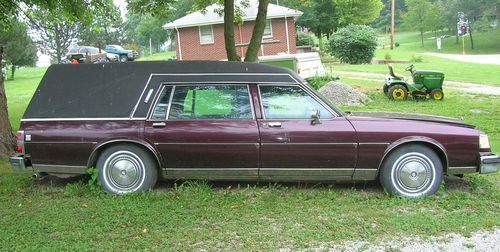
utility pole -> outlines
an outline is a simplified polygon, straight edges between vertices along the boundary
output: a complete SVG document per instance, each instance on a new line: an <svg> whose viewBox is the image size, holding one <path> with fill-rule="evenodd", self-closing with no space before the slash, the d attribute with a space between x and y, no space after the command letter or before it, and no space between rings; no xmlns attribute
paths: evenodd
<svg viewBox="0 0 500 252"><path fill-rule="evenodd" d="M394 39L395 21L395 0L392 0L392 4L391 11L392 15L391 16L391 34L390 36L391 40L390 49L393 50L394 48Z"/></svg>

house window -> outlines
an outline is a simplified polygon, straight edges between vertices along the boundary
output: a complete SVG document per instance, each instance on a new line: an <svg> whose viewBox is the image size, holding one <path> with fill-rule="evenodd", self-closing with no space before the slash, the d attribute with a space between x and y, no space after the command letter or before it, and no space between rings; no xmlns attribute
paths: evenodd
<svg viewBox="0 0 500 252"><path fill-rule="evenodd" d="M264 31L263 38L272 38L273 34L272 33L272 24L271 20L267 20L266 25Z"/></svg>
<svg viewBox="0 0 500 252"><path fill-rule="evenodd" d="M212 25L208 25L206 26L201 26L199 27L200 39L200 44L209 44L214 43L214 39Z"/></svg>

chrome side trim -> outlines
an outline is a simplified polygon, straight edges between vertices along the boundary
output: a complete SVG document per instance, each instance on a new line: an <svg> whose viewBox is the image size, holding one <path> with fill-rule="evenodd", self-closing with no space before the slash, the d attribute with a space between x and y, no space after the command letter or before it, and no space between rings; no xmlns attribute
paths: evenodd
<svg viewBox="0 0 500 252"><path fill-rule="evenodd" d="M146 103L148 103L150 98L151 98L152 92L153 94L154 89L150 89L144 101L144 103L148 104Z"/></svg>
<svg viewBox="0 0 500 252"><path fill-rule="evenodd" d="M474 166L467 166L465 167L448 167L447 172L445 172L449 175L452 175L468 173L473 173L478 171L478 167Z"/></svg>
<svg viewBox="0 0 500 252"><path fill-rule="evenodd" d="M58 165L38 164L32 164L33 170L37 172L55 173L70 174L86 174L87 168L86 166L78 166L62 165Z"/></svg>
<svg viewBox="0 0 500 252"><path fill-rule="evenodd" d="M352 178L352 180L362 181L375 180L377 177L377 169L362 169L356 168Z"/></svg>
<svg viewBox="0 0 500 252"><path fill-rule="evenodd" d="M312 177L321 178L321 180L329 180L333 177L340 177L345 176L352 177L355 170L354 168L260 168L259 172L259 176L270 177L304 177L301 179L309 179L306 177Z"/></svg>
<svg viewBox="0 0 500 252"><path fill-rule="evenodd" d="M175 143L177 142L161 143L157 143L159 142L153 144L158 145L259 145L259 143L235 143L229 142L231 143L217 142L210 143L202 142L183 142Z"/></svg>
<svg viewBox="0 0 500 252"><path fill-rule="evenodd" d="M359 145L386 145L386 146L390 144L391 143L385 142L367 142L363 143L359 143Z"/></svg>
<svg viewBox="0 0 500 252"><path fill-rule="evenodd" d="M147 119L145 118L131 118L125 117L127 118L121 117L116 117L114 118L35 118L21 119L22 122L31 122L52 121L141 121Z"/></svg>
<svg viewBox="0 0 500 252"><path fill-rule="evenodd" d="M97 142L86 142L68 141L33 141L26 144L97 144Z"/></svg>
<svg viewBox="0 0 500 252"><path fill-rule="evenodd" d="M355 146L358 144L356 143L320 143L297 143L285 142L282 142L278 143L261 143L261 145L284 145L282 144L289 145L343 145L343 146L347 145L351 145Z"/></svg>
<svg viewBox="0 0 500 252"><path fill-rule="evenodd" d="M257 179L259 174L259 168L163 168L162 170L167 178L172 178L195 179Z"/></svg>

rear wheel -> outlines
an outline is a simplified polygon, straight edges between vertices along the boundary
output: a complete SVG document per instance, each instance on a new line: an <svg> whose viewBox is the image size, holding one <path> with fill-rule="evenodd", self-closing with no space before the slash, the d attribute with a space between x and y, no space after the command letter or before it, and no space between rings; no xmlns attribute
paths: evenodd
<svg viewBox="0 0 500 252"><path fill-rule="evenodd" d="M388 92L389 86L385 84L384 83L383 89L383 91L387 96Z"/></svg>
<svg viewBox="0 0 500 252"><path fill-rule="evenodd" d="M442 180L443 174L443 166L439 157L434 151L422 145L416 144L410 144L401 147L391 152L383 162L380 173L380 181L383 186L390 194L412 198L428 196L434 194L438 190Z"/></svg>
<svg viewBox="0 0 500 252"><path fill-rule="evenodd" d="M118 194L124 194L139 191L146 191L152 188L156 183L158 174L157 173L157 165L151 154L142 148L134 145L118 145L105 149L99 157L97 163L97 167L99 170L99 178L102 185L105 190L111 193Z"/></svg>
<svg viewBox="0 0 500 252"><path fill-rule="evenodd" d="M435 100L439 100L439 101L444 99L444 94L442 90L440 89L435 89L433 90L432 90L430 94L431 98Z"/></svg>
<svg viewBox="0 0 500 252"><path fill-rule="evenodd" d="M408 93L407 89L403 85L397 84L390 87L389 87L387 95L388 95L390 99L397 100L403 100L407 99Z"/></svg>

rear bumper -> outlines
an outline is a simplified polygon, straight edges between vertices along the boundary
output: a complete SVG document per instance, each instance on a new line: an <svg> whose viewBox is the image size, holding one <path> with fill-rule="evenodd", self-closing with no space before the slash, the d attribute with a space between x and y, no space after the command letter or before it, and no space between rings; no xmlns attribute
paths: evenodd
<svg viewBox="0 0 500 252"><path fill-rule="evenodd" d="M19 172L32 171L33 169L28 159L22 155L19 154L19 155L14 156L9 159L12 169L15 172Z"/></svg>
<svg viewBox="0 0 500 252"><path fill-rule="evenodd" d="M480 159L480 167L479 171L482 175L483 174L498 172L500 169L500 157L496 155L492 155L490 156L481 156Z"/></svg>

